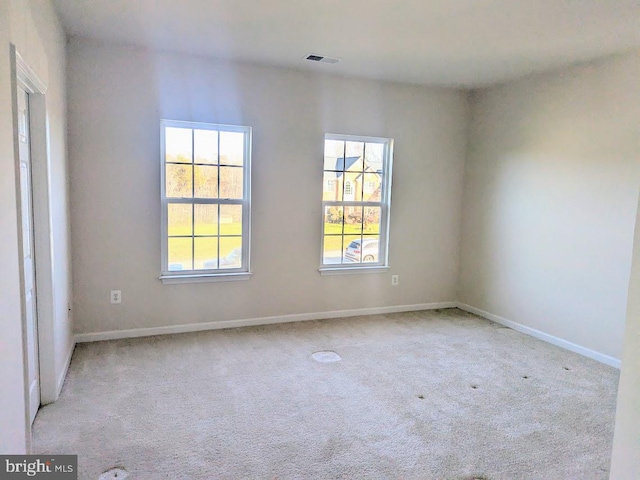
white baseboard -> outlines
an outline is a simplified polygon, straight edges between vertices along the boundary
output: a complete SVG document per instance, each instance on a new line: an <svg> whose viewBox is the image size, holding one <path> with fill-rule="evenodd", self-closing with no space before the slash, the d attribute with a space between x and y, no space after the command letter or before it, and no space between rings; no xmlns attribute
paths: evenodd
<svg viewBox="0 0 640 480"><path fill-rule="evenodd" d="M254 318L178 325L97 332L75 334L75 340L78 343L160 335L193 332L251 326L296 322L300 321L317 320L379 314L450 308L456 307L457 303L453 301L446 302L366 308L323 312L318 312Z"/></svg>
<svg viewBox="0 0 640 480"><path fill-rule="evenodd" d="M582 355L613 367L620 369L620 360L615 358L507 319L460 302L449 301L445 302L394 306L307 313L233 320L154 327L75 334L75 342L78 343L183 333L242 327L327 319L401 312L451 308L457 307L461 309L557 346ZM73 351L73 346L69 353L65 367L59 376L57 386L59 393L64 382Z"/></svg>
<svg viewBox="0 0 640 480"><path fill-rule="evenodd" d="M565 349L582 355L618 369L620 368L621 361L615 358L587 348L532 328L504 318L463 303L457 302L457 307L462 310L469 312L512 329L539 339Z"/></svg>

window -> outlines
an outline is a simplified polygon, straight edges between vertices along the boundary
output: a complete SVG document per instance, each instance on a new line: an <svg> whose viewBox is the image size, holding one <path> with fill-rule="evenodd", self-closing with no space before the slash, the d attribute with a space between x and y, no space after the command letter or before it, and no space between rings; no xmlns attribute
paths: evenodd
<svg viewBox="0 0 640 480"><path fill-rule="evenodd" d="M251 129L247 127L183 122L163 120L161 125L162 149L162 278L166 283L193 278L246 277L249 271L250 181L250 157Z"/></svg>
<svg viewBox="0 0 640 480"><path fill-rule="evenodd" d="M346 201L352 201L355 199L353 183L351 181L347 180L346 179L344 186L344 198L342 198Z"/></svg>
<svg viewBox="0 0 640 480"><path fill-rule="evenodd" d="M367 181L364 186L364 193L372 193L375 191L376 187L376 182L372 181Z"/></svg>
<svg viewBox="0 0 640 480"><path fill-rule="evenodd" d="M336 186L333 190L324 189L323 198L323 230L321 272L337 272L364 268L387 267L388 233L391 181L392 151L392 139L327 134L325 138L324 157L324 186L331 182Z"/></svg>
<svg viewBox="0 0 640 480"><path fill-rule="evenodd" d="M336 187L336 183L335 180L328 180L324 182L324 192L334 192Z"/></svg>

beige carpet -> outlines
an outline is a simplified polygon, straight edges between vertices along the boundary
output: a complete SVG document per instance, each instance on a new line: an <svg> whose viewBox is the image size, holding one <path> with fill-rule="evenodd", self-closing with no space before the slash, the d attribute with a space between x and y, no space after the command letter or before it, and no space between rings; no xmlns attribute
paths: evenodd
<svg viewBox="0 0 640 480"><path fill-rule="evenodd" d="M608 475L618 374L616 370L456 309L298 323L78 345L60 400L40 410L34 425L34 450L38 453L79 454L80 479L96 479L105 470L117 466L128 470L130 479L540 479L607 479ZM335 350L343 359L334 363L319 363L310 357L317 350Z"/></svg>

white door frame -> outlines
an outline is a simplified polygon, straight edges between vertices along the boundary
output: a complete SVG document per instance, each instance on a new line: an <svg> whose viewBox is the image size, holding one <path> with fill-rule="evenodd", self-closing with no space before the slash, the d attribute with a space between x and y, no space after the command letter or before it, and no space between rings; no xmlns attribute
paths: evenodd
<svg viewBox="0 0 640 480"><path fill-rule="evenodd" d="M29 93L30 125L31 140L30 144L33 223L37 299L36 300L40 388L40 404L46 404L55 401L58 395L55 363L54 298L52 243L52 229L50 212L49 151L49 138L46 102L46 94L47 86L16 50L15 45L11 44L12 95L14 118L14 151L16 170L16 183L18 191L20 187L19 169L20 163L18 147L18 110L17 105L18 85ZM25 301L23 264L20 264L21 285L21 298L23 314L23 350L25 354L25 376L28 376L26 349L26 318L24 309ZM18 220L22 218L22 206L20 196L18 194ZM22 228L18 225L19 242L22 246Z"/></svg>

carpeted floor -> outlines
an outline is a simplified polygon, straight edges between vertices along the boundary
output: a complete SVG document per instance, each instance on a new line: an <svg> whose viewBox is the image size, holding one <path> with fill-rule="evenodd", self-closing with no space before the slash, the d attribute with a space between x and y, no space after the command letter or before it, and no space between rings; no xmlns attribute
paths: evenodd
<svg viewBox="0 0 640 480"><path fill-rule="evenodd" d="M128 479L537 479L608 479L618 372L612 368L456 309L450 309L287 324L77 345L60 401L41 409L34 423L34 453L78 454L80 479L96 479L107 469L120 466L129 472ZM343 360L331 363L319 363L310 356L321 349L337 352Z"/></svg>

